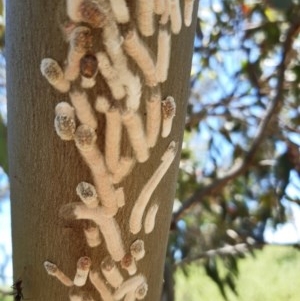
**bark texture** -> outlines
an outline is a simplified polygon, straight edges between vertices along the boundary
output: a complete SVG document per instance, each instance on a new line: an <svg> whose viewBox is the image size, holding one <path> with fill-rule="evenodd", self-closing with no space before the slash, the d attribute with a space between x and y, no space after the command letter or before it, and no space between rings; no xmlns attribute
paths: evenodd
<svg viewBox="0 0 300 301"><path fill-rule="evenodd" d="M84 221L64 221L58 214L60 207L65 204L79 201L74 188L82 181L92 182L90 171L84 163L73 142L61 141L54 131L54 107L60 101L68 101L68 97L54 90L41 75L39 66L42 59L50 56L62 64L67 55L68 47L62 36L60 27L62 23L61 13L64 9L65 1L59 0L50 1L10 0L7 4L7 22L6 43L7 65L8 125L9 160L9 171L11 188L14 279L22 278L24 298L35 300L66 300L69 289L47 274L42 263L47 260L56 263L72 280L76 272L76 262L82 256L92 257L92 265L96 270L107 251L102 246L92 249L87 246L82 229ZM194 30L194 23L190 28L183 27L180 34L172 37L171 63L167 82L162 85L162 96L172 95L176 100L177 108L171 135L166 139L160 138L156 147L151 150L151 157L147 162L136 165L132 173L124 182L126 200L133 203L117 214L116 218L121 227L122 233L129 233L128 221L134 201L138 196L143 186L158 166L161 157L171 140L176 140L181 145L188 93ZM180 148L175 160L153 195L153 199L158 199L160 204L154 232L146 237L139 233L138 238L145 240L146 257L139 262L139 269L147 278L149 288L148 293L144 300L159 300L163 281L163 270L180 154ZM124 234L125 245L129 246L138 236ZM100 121L98 132L104 132L105 123ZM95 290L89 282L83 290ZM156 46L155 39L148 39L154 50ZM130 147L124 142L122 148L126 152ZM128 5L134 10L133 1L128 1ZM99 299L98 295L94 291L95 299Z"/></svg>

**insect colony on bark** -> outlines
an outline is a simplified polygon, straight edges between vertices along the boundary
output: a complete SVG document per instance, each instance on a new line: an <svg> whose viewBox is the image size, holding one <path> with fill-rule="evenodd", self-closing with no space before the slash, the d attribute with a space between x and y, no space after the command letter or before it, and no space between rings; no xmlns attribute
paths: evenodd
<svg viewBox="0 0 300 301"><path fill-rule="evenodd" d="M45 261L44 266L47 272L68 287L81 287L85 285L88 277L104 301L123 299L127 301L144 299L148 289L146 276L138 272L138 263L146 254L143 240L137 239L127 247L123 238L138 234L144 226L145 234L149 234L155 229L155 218L160 206L157 201L151 203L152 194L171 165L177 150L177 143L171 141L161 158L161 162L155 171L142 188L130 214L129 221L130 233L122 233L115 216L126 204L126 196L120 184L131 172L136 164L146 162L151 157L151 149L156 146L159 135L163 138L167 138L171 131L176 109L175 99L171 96L162 99L160 84L167 80L171 49L171 35L180 33L182 25L182 14L179 0L136 0L135 18L131 18L129 9L125 0L66 0L66 12L70 21L68 35L69 51L64 67L52 58L43 59L40 66L42 74L54 88L63 93L69 93L70 102L61 102L56 105L54 125L57 135L63 140L74 140L78 151L89 168L93 179L93 184L81 181L76 188L76 192L81 201L63 205L59 211L60 216L67 219L90 220L89 226L83 230L86 238L87 245L92 248L99 246L103 239L109 256L103 258L99 273L91 268L93 259L85 256L78 259L76 275L72 281L53 262ZM97 112L104 114L106 121L104 155L100 150L97 143ZM109 95L98 93L96 100L89 99L87 91L97 86L97 82L104 80L110 91ZM135 157L122 156L120 147L124 128ZM184 25L190 26L194 0L185 0L183 4ZM153 55L146 43L144 37L153 36L158 29L156 57ZM146 117L144 122L140 107L141 102L145 102ZM129 66L129 62L137 66L140 72L133 72ZM81 296L69 294L71 300L82 300ZM95 49L101 39L100 49ZM145 89L150 92L143 93Z"/></svg>

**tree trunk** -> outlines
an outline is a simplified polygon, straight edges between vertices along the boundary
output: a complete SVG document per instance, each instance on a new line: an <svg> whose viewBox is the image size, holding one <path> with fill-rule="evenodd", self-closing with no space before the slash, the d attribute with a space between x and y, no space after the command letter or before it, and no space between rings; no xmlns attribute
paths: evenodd
<svg viewBox="0 0 300 301"><path fill-rule="evenodd" d="M54 89L41 74L40 67L42 59L49 57L55 59L62 67L68 55L68 43L64 40L61 29L64 25L65 15L65 1L53 0L25 1L11 0L7 4L7 23L6 42L7 66L9 169L11 188L14 278L22 280L23 293L24 297L33 300L65 300L68 295L84 297L86 293L97 301L100 296L88 279L83 287L74 285L70 288L63 285L55 278L48 275L43 265L45 261L55 263L73 282L78 259L83 256L88 256L92 261L91 271L97 271L102 279L100 266L104 258L109 255L107 248L108 238L104 238L99 246L91 247L87 245L83 230L90 222L86 220L65 219L62 215L62 207L70 211L73 207L66 204L81 202L76 193L77 184L82 181L93 183L92 174L73 141L62 141L56 134L54 128L55 107L59 101L69 101L69 96ZM120 226L125 253L129 253L130 246L137 238L145 242L145 257L137 262L137 272L130 276L120 265L119 259L115 259L116 265L123 277L123 284L129 278L143 274L148 285L148 292L144 300L159 300L163 281L163 270L180 153L188 92L194 29L193 23L190 27L183 26L179 35L172 34L171 58L167 81L160 85L163 99L169 95L174 97L177 106L171 134L165 138L159 137L155 146L150 149L150 157L145 163L136 163L129 176L123 181L113 187L114 192L120 187L124 187L125 204L112 219ZM148 207L156 203L159 207L153 232L146 235L143 229L137 234L130 233L129 222L132 209L144 186L160 165L162 156L172 141L178 143L179 149L174 160L152 195ZM104 152L106 120L104 114L97 114L98 126L98 147ZM121 154L135 156L126 133L123 128ZM143 83L142 103L138 113L146 123L145 95L149 88ZM107 96L107 85L103 87L98 76L96 87L88 94L92 104L99 90L103 88ZM152 51L156 53L157 30L151 38L143 38ZM129 0L131 21L135 23L135 4ZM131 68L143 77L133 60L129 59ZM113 294L118 289L110 289ZM103 301L108 300L102 295Z"/></svg>

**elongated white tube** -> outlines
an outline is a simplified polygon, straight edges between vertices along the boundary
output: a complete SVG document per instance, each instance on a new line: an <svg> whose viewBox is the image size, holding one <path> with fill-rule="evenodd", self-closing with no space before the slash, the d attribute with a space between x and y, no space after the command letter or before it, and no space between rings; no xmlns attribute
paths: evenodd
<svg viewBox="0 0 300 301"><path fill-rule="evenodd" d="M101 263L101 269L102 273L108 282L112 287L117 288L123 283L124 279L118 268L115 263L112 259L111 257L106 257Z"/></svg>
<svg viewBox="0 0 300 301"><path fill-rule="evenodd" d="M75 110L77 117L81 123L81 124L85 124L92 128L96 130L98 126L98 122L93 109L88 100L88 96L85 92L73 91L74 92L70 92L70 99L72 104L75 109Z"/></svg>
<svg viewBox="0 0 300 301"><path fill-rule="evenodd" d="M167 79L170 61L171 47L171 35L166 26L160 26L158 33L158 46L157 53L156 72L157 80L162 83L166 81Z"/></svg>
<svg viewBox="0 0 300 301"><path fill-rule="evenodd" d="M177 145L173 140L169 145L167 149L161 159L162 161L158 168L144 186L138 198L135 203L130 216L129 223L131 233L136 234L141 230L142 224L142 220L146 207L149 202L153 192L156 188L170 166L174 159L177 151Z"/></svg>
<svg viewBox="0 0 300 301"><path fill-rule="evenodd" d="M44 266L48 274L57 278L60 282L66 286L70 287L74 285L73 281L62 272L55 264L48 261L44 261Z"/></svg>
<svg viewBox="0 0 300 301"><path fill-rule="evenodd" d="M123 45L125 51L136 63L142 71L144 75L146 80L146 84L149 86L156 86L158 82L157 83L155 64L148 47L145 44L140 38L135 30L131 30L126 34Z"/></svg>
<svg viewBox="0 0 300 301"><path fill-rule="evenodd" d="M184 3L184 22L185 26L189 27L191 25L192 21L192 17L194 4L194 0L185 0Z"/></svg>
<svg viewBox="0 0 300 301"><path fill-rule="evenodd" d="M122 120L125 127L127 131L131 145L135 153L136 158L138 162L145 162L149 157L149 149L147 143L146 136L141 118L137 113L130 110L129 110L122 114Z"/></svg>
<svg viewBox="0 0 300 301"><path fill-rule="evenodd" d="M152 0L137 0L137 20L139 31L140 31L142 35L147 37L153 35L155 30L154 23L154 1Z"/></svg>
<svg viewBox="0 0 300 301"><path fill-rule="evenodd" d="M62 69L56 61L50 58L44 58L41 62L40 69L42 74L53 87L59 91L63 93L69 92L70 88L70 83L69 81L65 79L64 74Z"/></svg>
<svg viewBox="0 0 300 301"><path fill-rule="evenodd" d="M107 208L109 208L116 212L118 207L117 202L115 190L110 179L110 176L107 170L102 153L100 151L96 143L97 136L94 129L86 125L82 125L77 128L75 135L75 143L80 153L84 159L86 163L90 169L93 176L94 182L98 196L100 197L102 205Z"/></svg>
<svg viewBox="0 0 300 301"><path fill-rule="evenodd" d="M152 232L154 230L155 224L156 215L158 211L158 206L157 204L153 204L148 210L145 217L144 225L145 233L148 234Z"/></svg>
<svg viewBox="0 0 300 301"><path fill-rule="evenodd" d="M77 263L77 268L76 273L74 279L74 285L78 286L82 286L86 283L90 269L91 265L91 260L90 258L85 256L80 258L79 259Z"/></svg>
<svg viewBox="0 0 300 301"><path fill-rule="evenodd" d="M161 94L160 89L156 88L152 89L151 94L149 97L146 102L146 110L147 114L146 121L146 127L147 143L150 148L155 146L156 143L159 135L161 124Z"/></svg>
<svg viewBox="0 0 300 301"><path fill-rule="evenodd" d="M56 105L55 110L55 117L54 124L57 135L63 140L73 140L76 128L75 117L75 111L74 109L69 103L65 102L61 102Z"/></svg>
<svg viewBox="0 0 300 301"><path fill-rule="evenodd" d="M170 13L171 27L172 33L177 34L180 32L182 25L182 21L181 10L179 0L170 0Z"/></svg>

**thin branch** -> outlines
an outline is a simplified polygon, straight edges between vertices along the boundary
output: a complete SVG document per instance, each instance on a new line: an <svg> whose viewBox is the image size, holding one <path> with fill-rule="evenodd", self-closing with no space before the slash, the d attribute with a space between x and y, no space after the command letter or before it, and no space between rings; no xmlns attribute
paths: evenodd
<svg viewBox="0 0 300 301"><path fill-rule="evenodd" d="M260 248L262 244L257 244L255 243L251 244L243 243L239 243L241 244L231 245L227 245L223 247L216 249L212 249L201 253L195 256L190 258L186 258L175 264L176 268L193 262L202 259L209 258L217 256L222 256L231 255L236 256L236 255L248 253L253 248Z"/></svg>
<svg viewBox="0 0 300 301"><path fill-rule="evenodd" d="M268 108L267 108L265 116L260 123L258 129L257 133L248 152L245 154L244 159L239 162L224 176L215 180L207 186L196 190L194 194L184 202L183 202L181 206L177 211L173 213L172 224L176 223L187 210L197 203L202 201L206 197L210 195L221 191L227 183L246 172L252 164L259 147L264 140L267 133L271 126L272 122L277 116L281 109L283 104L284 94L284 86L285 78L284 74L289 60L293 40L300 30L300 22L296 21L289 29L287 33L286 39L283 45L282 59L278 67L278 73L277 92L272 102L271 101Z"/></svg>

